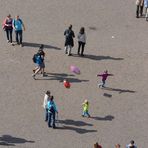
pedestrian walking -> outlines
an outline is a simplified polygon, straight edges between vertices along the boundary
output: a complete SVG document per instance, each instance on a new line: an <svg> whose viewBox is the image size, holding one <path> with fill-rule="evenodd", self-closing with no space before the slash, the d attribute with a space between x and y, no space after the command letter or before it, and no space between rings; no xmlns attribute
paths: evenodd
<svg viewBox="0 0 148 148"><path fill-rule="evenodd" d="M4 20L2 26L3 29L6 33L7 41L9 44L10 42L12 46L13 45L12 40L13 24L12 26L13 20L13 18L12 20L10 13Z"/></svg>
<svg viewBox="0 0 148 148"><path fill-rule="evenodd" d="M113 74L108 74L108 73L107 69L106 71L103 72L105 73L96 75L102 77L102 82L98 84L99 88L102 87L100 88L104 88L105 87L105 83L106 81L108 76L113 76Z"/></svg>
<svg viewBox="0 0 148 148"><path fill-rule="evenodd" d="M48 90L45 94L44 98L43 105L45 112L45 121L48 121L48 109L47 104L51 96L50 95L50 91Z"/></svg>
<svg viewBox="0 0 148 148"><path fill-rule="evenodd" d="M136 0L136 7L137 5L136 12L136 17L139 18L139 13L142 18L143 12L144 0Z"/></svg>
<svg viewBox="0 0 148 148"><path fill-rule="evenodd" d="M88 100L86 100L82 103L83 109L82 117L87 117L85 116L90 117L89 110L89 104Z"/></svg>
<svg viewBox="0 0 148 148"><path fill-rule="evenodd" d="M23 22L20 18L18 14L15 19L13 21L13 27L15 31L16 36L16 40L17 44L21 46L22 47L23 46L22 42L23 36L23 29L25 32L25 26Z"/></svg>
<svg viewBox="0 0 148 148"><path fill-rule="evenodd" d="M43 59L42 59L40 51L39 50L37 54L34 54L33 58L33 62L36 64L36 68L32 71L34 72L32 75L32 76L35 80L36 73L37 75L42 69L44 65L43 64Z"/></svg>
<svg viewBox="0 0 148 148"><path fill-rule="evenodd" d="M86 42L86 38L85 29L83 26L80 30L80 32L79 32L77 37L78 39L78 55L84 56L83 51L84 53L84 49ZM81 48L81 52L80 54L80 50Z"/></svg>
<svg viewBox="0 0 148 148"><path fill-rule="evenodd" d="M147 22L148 20L148 0L144 0L145 13L145 18Z"/></svg>
<svg viewBox="0 0 148 148"><path fill-rule="evenodd" d="M55 124L55 120L56 112L58 115L58 111L56 105L53 100L54 98L55 97L51 96L47 104L48 112L48 127L51 127L56 128ZM52 124L51 122L52 120Z"/></svg>
<svg viewBox="0 0 148 148"><path fill-rule="evenodd" d="M133 143L135 143L134 140L131 140L129 144L125 146L127 147L125 148L137 148L137 146Z"/></svg>
<svg viewBox="0 0 148 148"><path fill-rule="evenodd" d="M37 53L36 55L35 53L33 57L33 62L36 63L36 58L37 54L38 54L40 55L42 60L41 68L40 72L41 70L41 75L42 73L44 78L45 74L45 64L44 60L45 56L45 52L43 51L44 47L44 46L45 45L41 44ZM39 67L38 66L38 65L33 69L34 74L35 72Z"/></svg>
<svg viewBox="0 0 148 148"><path fill-rule="evenodd" d="M75 36L74 31L72 29L72 25L70 25L69 28L64 31L65 41L65 54L69 54L67 55L70 56L72 55L71 52L73 45L74 47L74 43L73 39Z"/></svg>

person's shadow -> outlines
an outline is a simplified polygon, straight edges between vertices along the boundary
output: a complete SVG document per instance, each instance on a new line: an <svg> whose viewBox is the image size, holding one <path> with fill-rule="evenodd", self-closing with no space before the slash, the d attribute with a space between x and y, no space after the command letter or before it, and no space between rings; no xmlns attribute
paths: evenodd
<svg viewBox="0 0 148 148"><path fill-rule="evenodd" d="M118 92L119 94L124 93L135 93L136 91L125 89L120 89L107 87L102 88L105 90Z"/></svg>
<svg viewBox="0 0 148 148"><path fill-rule="evenodd" d="M108 115L104 117L95 117L91 116L90 118L94 119L94 120L107 121L112 121L115 117L111 115Z"/></svg>
<svg viewBox="0 0 148 148"><path fill-rule="evenodd" d="M47 73L45 74L46 76L42 78L37 78L36 76L36 80L56 80L60 82L63 82L64 79L68 80L70 83L78 83L83 82L87 82L90 80L81 80L77 78L73 78L72 76L76 76L72 74L60 73Z"/></svg>
<svg viewBox="0 0 148 148"><path fill-rule="evenodd" d="M63 126L59 127L58 125L57 129L64 130L71 130L76 132L80 134L83 134L93 132L97 132L97 130L90 130L82 128L78 128L81 126L93 126L93 124L90 124L83 121L76 121L69 119L65 119L67 120L58 120L58 124L59 123Z"/></svg>
<svg viewBox="0 0 148 148"><path fill-rule="evenodd" d="M13 137L9 135L2 135L0 138L0 145L7 146L15 146L15 144L22 144L27 142L29 143L33 143L36 141L29 141L25 139L21 138Z"/></svg>
<svg viewBox="0 0 148 148"><path fill-rule="evenodd" d="M23 46L37 48L39 48L41 44L36 43L24 42L23 41ZM61 50L61 48L55 46L43 44L44 46L44 48L48 49L52 49Z"/></svg>
<svg viewBox="0 0 148 148"><path fill-rule="evenodd" d="M124 60L124 58L119 58L108 56L99 55L95 55L85 54L84 52L84 56L81 58L85 58L93 60ZM75 54L75 55L72 56L78 57L79 56Z"/></svg>
<svg viewBox="0 0 148 148"><path fill-rule="evenodd" d="M67 120L59 120L59 123L68 125L81 126L94 126L91 124L87 123L83 121L77 121L69 119L65 119Z"/></svg>

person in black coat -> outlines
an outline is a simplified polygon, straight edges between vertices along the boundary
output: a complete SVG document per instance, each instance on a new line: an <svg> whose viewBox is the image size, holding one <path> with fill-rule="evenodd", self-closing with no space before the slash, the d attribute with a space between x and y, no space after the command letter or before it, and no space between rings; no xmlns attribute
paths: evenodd
<svg viewBox="0 0 148 148"><path fill-rule="evenodd" d="M69 54L67 55L69 56L73 55L71 54L71 50L74 45L74 43L73 39L75 36L74 31L72 29L72 25L70 25L69 28L64 31L65 41L65 54Z"/></svg>

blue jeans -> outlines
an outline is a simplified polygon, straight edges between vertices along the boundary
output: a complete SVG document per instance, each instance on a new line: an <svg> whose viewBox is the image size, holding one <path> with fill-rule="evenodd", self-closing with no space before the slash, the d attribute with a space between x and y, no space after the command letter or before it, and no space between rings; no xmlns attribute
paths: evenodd
<svg viewBox="0 0 148 148"><path fill-rule="evenodd" d="M90 117L90 113L89 115L88 111L83 111L83 116L85 116Z"/></svg>
<svg viewBox="0 0 148 148"><path fill-rule="evenodd" d="M48 109L46 107L45 112L45 121L48 121Z"/></svg>
<svg viewBox="0 0 148 148"><path fill-rule="evenodd" d="M17 30L19 31L15 31L16 35L16 41L18 44L22 44L22 37L23 31L21 30Z"/></svg>
<svg viewBox="0 0 148 148"><path fill-rule="evenodd" d="M52 127L55 127L55 111L54 113L48 112L48 127L51 127L51 121L52 123Z"/></svg>

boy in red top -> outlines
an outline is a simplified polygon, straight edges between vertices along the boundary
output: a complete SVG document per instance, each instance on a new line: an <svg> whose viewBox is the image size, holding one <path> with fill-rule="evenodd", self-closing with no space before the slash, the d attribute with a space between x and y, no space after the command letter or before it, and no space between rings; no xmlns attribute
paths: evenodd
<svg viewBox="0 0 148 148"><path fill-rule="evenodd" d="M105 82L108 76L113 76L113 74L108 74L108 73L107 69L106 72L105 70L103 74L99 74L96 76L101 76L102 78L102 82L98 84L99 88L101 87L101 88L105 87Z"/></svg>

